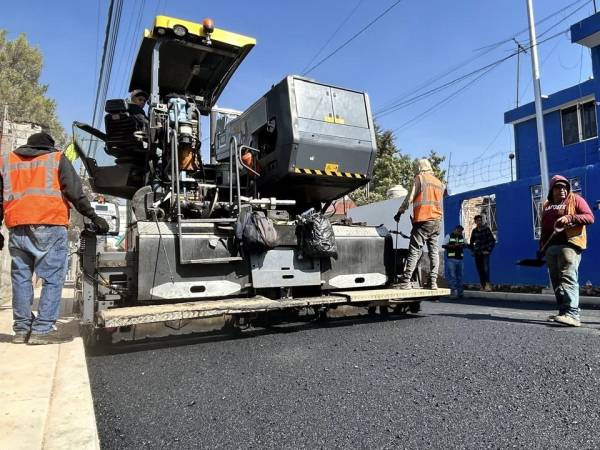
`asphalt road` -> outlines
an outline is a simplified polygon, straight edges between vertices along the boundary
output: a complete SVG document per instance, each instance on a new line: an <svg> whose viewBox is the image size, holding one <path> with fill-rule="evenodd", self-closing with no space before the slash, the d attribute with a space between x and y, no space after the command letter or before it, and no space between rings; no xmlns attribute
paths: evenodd
<svg viewBox="0 0 600 450"><path fill-rule="evenodd" d="M550 310L532 304L424 302L421 314L394 320L335 320L322 327L302 325L273 331L246 332L240 339L185 339L131 347L122 353L88 357L88 362L102 448L278 448L600 448L600 311L584 311L585 328L576 329L553 326L544 322Z"/></svg>

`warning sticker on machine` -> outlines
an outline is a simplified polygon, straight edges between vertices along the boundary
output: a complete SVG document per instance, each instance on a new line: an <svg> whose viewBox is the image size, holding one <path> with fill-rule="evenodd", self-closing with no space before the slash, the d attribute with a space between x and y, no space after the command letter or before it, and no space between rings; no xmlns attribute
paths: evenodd
<svg viewBox="0 0 600 450"><path fill-rule="evenodd" d="M339 164L333 163L326 163L325 166L325 172L337 172L339 168Z"/></svg>

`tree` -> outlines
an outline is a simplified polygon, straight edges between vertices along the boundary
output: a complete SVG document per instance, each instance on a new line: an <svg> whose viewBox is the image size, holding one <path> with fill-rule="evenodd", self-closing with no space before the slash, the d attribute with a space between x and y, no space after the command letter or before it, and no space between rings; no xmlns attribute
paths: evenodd
<svg viewBox="0 0 600 450"><path fill-rule="evenodd" d="M387 191L392 187L399 184L409 189L412 185L415 174L414 169L414 160L408 155L401 152L396 146L393 133L388 130L382 130L376 124L375 129L377 148L377 153L374 165L373 175L370 184L370 192L367 199L367 194L366 187L361 188L350 194L350 195L357 205L375 202L387 199ZM430 149L429 154L421 157L427 158L431 162L434 173L441 180L445 180L445 170L440 169L445 157Z"/></svg>
<svg viewBox="0 0 600 450"><path fill-rule="evenodd" d="M31 46L23 33L11 41L7 39L7 31L0 29L0 114L4 109L4 105L8 106L9 117L14 121L33 122L48 128L57 142L66 143L66 138L64 130L56 117L56 102L46 96L49 85L39 84L40 77L43 64L43 55L39 49Z"/></svg>

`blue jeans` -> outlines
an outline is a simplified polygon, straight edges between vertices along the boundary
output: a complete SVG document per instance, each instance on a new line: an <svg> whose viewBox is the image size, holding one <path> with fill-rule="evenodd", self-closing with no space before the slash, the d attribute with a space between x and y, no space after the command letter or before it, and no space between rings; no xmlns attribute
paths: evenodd
<svg viewBox="0 0 600 450"><path fill-rule="evenodd" d="M448 257L446 260L447 273L448 279L448 283L452 291L453 291L459 296L463 296L463 260Z"/></svg>
<svg viewBox="0 0 600 450"><path fill-rule="evenodd" d="M580 317L579 300L578 268L581 258L580 252L567 245L552 245L546 251L546 259L551 281L558 307L559 314L565 314L577 319Z"/></svg>
<svg viewBox="0 0 600 450"><path fill-rule="evenodd" d="M45 334L51 331L58 317L61 298L67 267L67 228L63 226L43 225L23 225L9 229L9 250L12 260L11 264L13 317L14 321L13 330L18 333L30 332L34 334ZM43 285L40 298L37 317L32 316L32 308L34 293L32 278L34 273L43 280Z"/></svg>

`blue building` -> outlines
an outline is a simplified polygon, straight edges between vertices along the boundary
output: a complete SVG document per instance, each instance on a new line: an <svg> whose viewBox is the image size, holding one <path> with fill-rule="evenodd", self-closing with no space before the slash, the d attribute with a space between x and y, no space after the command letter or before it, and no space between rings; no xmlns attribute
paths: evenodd
<svg viewBox="0 0 600 450"><path fill-rule="evenodd" d="M533 102L504 113L504 122L514 126L516 174L515 181L448 196L445 201L445 230L452 230L459 218L469 236L475 214L483 214L497 237L497 244L491 259L491 276L493 284L528 285L546 285L548 281L547 269L516 266L516 261L525 258L533 258L539 246L539 215L542 202L535 107ZM585 253L580 266L580 283L591 281L594 286L600 286L600 219L598 211L600 204L600 152L598 136L598 111L600 104L600 12L571 26L571 42L591 48L593 78L543 98L543 107L549 175L560 174L570 179L574 190L585 198L595 214L596 224L588 227L588 249ZM473 258L465 257L465 283L479 283Z"/></svg>

